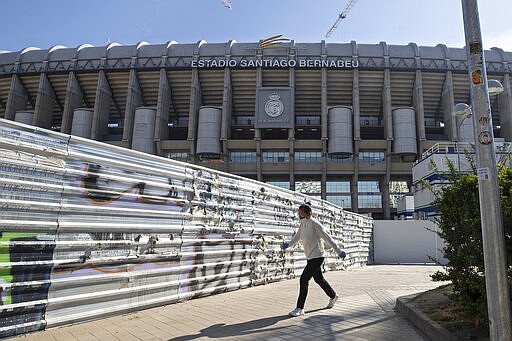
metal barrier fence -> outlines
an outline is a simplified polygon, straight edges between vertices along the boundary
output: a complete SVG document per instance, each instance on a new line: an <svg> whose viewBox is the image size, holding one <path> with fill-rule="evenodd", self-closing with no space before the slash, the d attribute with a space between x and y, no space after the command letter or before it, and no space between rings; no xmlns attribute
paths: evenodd
<svg viewBox="0 0 512 341"><path fill-rule="evenodd" d="M349 257L343 262L332 252L325 262L325 271L364 265L368 260L373 223L371 218L345 211L325 201L241 177L72 136L0 119L0 283L1 289L0 338L47 328L238 289L301 275L306 260L300 249L285 253L279 248L283 241L290 239L297 227L296 209L300 203L311 201L317 217L345 249Z"/></svg>

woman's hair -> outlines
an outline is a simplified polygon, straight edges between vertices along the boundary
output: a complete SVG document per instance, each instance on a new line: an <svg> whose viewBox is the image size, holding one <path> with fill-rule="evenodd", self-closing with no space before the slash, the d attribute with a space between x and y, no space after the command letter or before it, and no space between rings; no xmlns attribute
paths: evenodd
<svg viewBox="0 0 512 341"><path fill-rule="evenodd" d="M311 203L307 202L306 203L299 206L299 210L301 210L305 213L310 214L312 211L311 207Z"/></svg>

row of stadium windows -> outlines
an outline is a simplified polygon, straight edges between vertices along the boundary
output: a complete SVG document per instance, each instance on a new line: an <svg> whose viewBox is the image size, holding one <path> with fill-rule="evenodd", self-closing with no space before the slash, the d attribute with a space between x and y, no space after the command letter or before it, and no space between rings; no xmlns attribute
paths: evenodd
<svg viewBox="0 0 512 341"><path fill-rule="evenodd" d="M286 163L290 161L289 152L271 151L262 151L262 161L269 163ZM314 163L321 162L322 158L321 151L295 151L295 162ZM237 163L251 163L256 162L256 152L248 151L230 151L230 162ZM361 151L359 154L359 161L364 162L382 162L385 160L384 155L384 151ZM328 158L328 162L350 162L354 159L351 157L341 159L337 158Z"/></svg>
<svg viewBox="0 0 512 341"><path fill-rule="evenodd" d="M295 125L301 126L314 125L321 125L321 118L319 113L314 115L308 116L295 116ZM362 115L364 116L360 116L360 126L372 126L377 127L382 126L382 118L375 116L366 116ZM251 115L245 116L236 116L232 118L232 125L237 125L244 126L242 125L250 126L254 125L255 117ZM430 127L443 127L444 123L433 118L425 118L424 120L425 126Z"/></svg>
<svg viewBox="0 0 512 341"><path fill-rule="evenodd" d="M382 209L382 193L380 189L379 181L366 181L358 181L357 186L358 196L357 194L358 208ZM342 207L350 209L352 206L352 201L350 187L350 181L326 181L326 200ZM321 182L313 180L301 180L295 182L295 190L313 196L321 196ZM397 201L399 196L408 192L407 181L391 181L389 187L391 207L396 207ZM288 189L290 189L290 181L280 181L268 180L266 183Z"/></svg>
<svg viewBox="0 0 512 341"><path fill-rule="evenodd" d="M321 139L321 129L320 116L295 116L294 138L301 140L314 140ZM237 116L232 119L231 132L230 138L237 140L255 139L254 116ZM384 139L384 127L380 123L380 118L367 116L361 118L361 125L360 135L361 139L366 140ZM187 140L188 136L188 117L180 117L171 119L168 123L169 131L168 140ZM425 126L427 139L443 140L447 140L447 136L444 133L442 122L435 121L431 121L425 118ZM261 139L289 139L289 129L283 128L267 128L261 130ZM110 122L108 125L108 134L103 137L103 141L118 141L122 140L123 128L122 123L116 122ZM61 127L53 127L54 130L59 130Z"/></svg>
<svg viewBox="0 0 512 341"><path fill-rule="evenodd" d="M321 125L321 118L318 114L317 116L295 116L295 125L300 126L317 126ZM232 126L253 126L255 120L254 116L237 116L232 118ZM371 116L362 116L360 119L360 126L366 126L381 127L381 120L379 117ZM177 117L169 120L168 127L172 128L183 127L188 127L189 117ZM439 122L432 118L425 118L425 126L430 127L442 127L444 126L443 122ZM108 122L108 128L119 128L123 126L118 122Z"/></svg>

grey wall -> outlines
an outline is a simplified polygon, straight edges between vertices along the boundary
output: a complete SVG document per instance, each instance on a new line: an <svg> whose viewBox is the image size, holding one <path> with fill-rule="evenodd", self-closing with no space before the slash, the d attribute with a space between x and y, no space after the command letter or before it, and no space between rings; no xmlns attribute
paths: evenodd
<svg viewBox="0 0 512 341"><path fill-rule="evenodd" d="M428 259L427 255L437 258L445 265L446 260L440 250L444 247L444 241L435 232L437 229L437 225L431 221L425 220L408 221L396 220L374 220L374 263L379 264L414 263L432 263L432 260Z"/></svg>

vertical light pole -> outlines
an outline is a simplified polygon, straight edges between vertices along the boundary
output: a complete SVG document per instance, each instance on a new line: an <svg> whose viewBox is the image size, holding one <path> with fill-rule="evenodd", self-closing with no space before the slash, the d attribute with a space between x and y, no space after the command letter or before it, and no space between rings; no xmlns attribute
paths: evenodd
<svg viewBox="0 0 512 341"><path fill-rule="evenodd" d="M486 286L487 300L489 319L490 339L494 341L503 340L512 340L511 326L510 297L507 279L507 268L503 224L501 213L500 196L498 183L493 131L485 62L483 50L478 11L477 0L461 0L462 4L470 86L474 124L479 194Z"/></svg>

